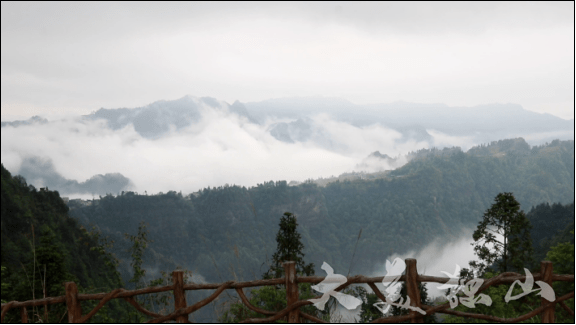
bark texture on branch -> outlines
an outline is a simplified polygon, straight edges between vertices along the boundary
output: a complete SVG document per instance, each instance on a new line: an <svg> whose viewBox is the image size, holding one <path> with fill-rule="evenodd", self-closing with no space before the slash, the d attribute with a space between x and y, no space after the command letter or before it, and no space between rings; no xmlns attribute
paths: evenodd
<svg viewBox="0 0 576 325"><path fill-rule="evenodd" d="M65 282L66 297L66 302L68 314L68 319L69 323L78 323L82 316L80 301L78 299L78 292L77 285L73 282Z"/></svg>
<svg viewBox="0 0 576 325"><path fill-rule="evenodd" d="M417 266L416 259L405 259L406 267L406 282L407 294L410 299L410 305L420 308L421 306L421 300L420 291L418 287L418 279ZM412 318L410 323L423 323L423 317L417 318ZM420 313L411 310L409 313L410 315L415 316Z"/></svg>
<svg viewBox="0 0 576 325"><path fill-rule="evenodd" d="M173 272L172 276L174 289L173 288L174 300L174 310L178 310L182 308L186 308L187 304L186 302L185 291L183 287L184 283L184 277L183 279L184 271L178 270ZM181 315L176 318L176 323L188 323L188 315Z"/></svg>
<svg viewBox="0 0 576 325"><path fill-rule="evenodd" d="M549 301L542 297L541 300L541 304L543 307L547 307L542 314L542 323L554 323L554 314L555 304ZM546 261L541 261L541 267L542 281L546 283L552 287L552 275L553 267L552 262Z"/></svg>

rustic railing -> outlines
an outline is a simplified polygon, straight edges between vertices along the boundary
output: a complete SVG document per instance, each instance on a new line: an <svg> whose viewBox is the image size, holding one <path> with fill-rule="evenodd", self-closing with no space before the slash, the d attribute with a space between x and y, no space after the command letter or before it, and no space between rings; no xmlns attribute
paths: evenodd
<svg viewBox="0 0 576 325"><path fill-rule="evenodd" d="M216 284L184 284L183 271L174 271L172 275L173 285L134 290L116 289L109 293L87 294L79 294L76 284L72 282L65 282L66 296L53 297L22 302L12 301L1 305L1 322L10 309L21 308L22 323L28 323L27 307L44 306L61 303L66 303L69 323L84 323L93 316L111 299L123 298L140 312L153 318L147 323L158 323L170 321L181 323L188 323L188 315L213 301L226 289L235 289L244 305L251 310L269 317L245 319L242 323L269 323L285 317L290 324L306 320L322 323L326 321L300 311L299 308L313 303L307 300L299 300L298 283L321 283L326 278L317 276L296 276L295 262L284 262L285 278L239 282L232 281ZM514 318L503 318L487 315L451 310L448 303L435 306L421 304L420 293L418 289L418 282L426 282L447 283L451 278L421 275L417 274L416 259L406 259L406 272L398 280L405 281L411 306L420 308L425 311L426 315L411 310L409 315L377 318L373 323L396 323L409 320L413 323L422 323L425 316L440 313L485 320L492 322L519 322L540 314L542 323L553 323L555 319L555 307L557 303L574 317L574 312L563 301L574 297L574 291L557 298L551 303L542 297L541 306L524 315ZM244 293L243 288L281 284L286 285L287 307L277 312L267 311L252 305ZM137 303L134 297L138 295L163 292L173 291L174 299L174 311L166 316L149 311ZM554 275L552 262L541 262L541 272L533 274L534 281L539 280L551 285L556 281L574 282L574 275ZM386 303L386 298L375 284L383 281L383 277L367 277L359 275L351 277L347 277L347 281L334 290L340 291L352 284L367 284L382 301ZM510 272L506 272L485 281L475 294L478 294L492 286L503 284L510 284L517 280L526 281L526 275ZM185 290L217 289L210 296L192 305L187 306ZM82 315L81 301L101 300L87 315Z"/></svg>

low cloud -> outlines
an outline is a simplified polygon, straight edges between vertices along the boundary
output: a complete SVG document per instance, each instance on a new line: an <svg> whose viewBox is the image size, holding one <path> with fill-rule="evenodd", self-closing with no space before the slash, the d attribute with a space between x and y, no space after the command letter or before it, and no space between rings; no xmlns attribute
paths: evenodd
<svg viewBox="0 0 576 325"><path fill-rule="evenodd" d="M443 133L439 131L428 129L430 130L426 130L433 138L433 146L439 148L455 146L460 147L464 151L466 151L478 143L471 137L467 136L453 136Z"/></svg>
<svg viewBox="0 0 576 325"><path fill-rule="evenodd" d="M253 123L247 118L221 108L201 104L198 109L201 117L189 125L178 128L172 127L164 130L161 137L153 138L142 136L130 122L121 128L111 128L106 120L67 119L45 123L22 124L18 127L2 126L2 163L13 173L23 173L34 186L49 186L69 196L89 198L93 188L114 193L129 188L136 191L154 193L173 190L188 193L207 187L221 186L227 183L246 186L252 186L268 180L293 180L302 181L309 178L327 177L354 170L355 166L376 149L392 155L422 148L420 143L403 142L397 146L395 140L402 136L396 131L376 125L359 128L343 122L334 121L326 115L312 117L312 122L320 134L306 141L290 143L279 141L269 133L269 126L280 121L269 120L262 125ZM103 182L113 180L115 185L107 188ZM332 141L334 147L327 146L323 141Z"/></svg>
<svg viewBox="0 0 576 325"><path fill-rule="evenodd" d="M551 142L556 139L574 139L574 129L570 130L552 131L548 132L530 133L529 134L521 135L529 144L534 145L541 145L547 142Z"/></svg>
<svg viewBox="0 0 576 325"><path fill-rule="evenodd" d="M198 98L187 96L175 101L160 101L139 109L101 110L89 117L71 118L48 122L39 118L29 120L25 123L4 123L1 129L2 164L13 173L20 173L32 184L38 187L47 186L71 197L89 198L93 195L112 194L126 190L153 193L182 190L185 194L204 188L235 184L248 187L270 180L302 181L357 171L374 172L398 168L407 162L404 154L424 148L460 146L465 150L482 142L474 136L459 137L417 127L394 130L376 122L359 126L335 119L327 114L317 114L301 120L268 116L262 124L255 123L241 103L230 104L210 98ZM369 157L376 151L392 159Z"/></svg>
<svg viewBox="0 0 576 325"><path fill-rule="evenodd" d="M417 260L417 273L425 275L443 277L448 277L442 271L446 272L450 274L454 274L457 265L461 268L470 268L469 262L478 259L474 252L473 247L474 242L472 238L473 229L463 229L458 239L448 243L444 240L439 238L431 243L423 249L416 251L411 251L401 254L394 254L386 259L391 262L398 257L402 260L409 258L413 258ZM350 323L360 319L361 308L359 307L354 310L349 310L338 304L332 317L332 322L346 322ZM442 283L429 282L427 285L429 300L439 296L444 296L445 290L437 289ZM368 276L370 277L383 276L387 275L386 266L386 261L382 261ZM384 293L384 286L380 283L375 284ZM365 284L361 284L368 292L372 292L370 288ZM501 241L503 239L501 235L496 235L497 239Z"/></svg>
<svg viewBox="0 0 576 325"><path fill-rule="evenodd" d="M395 254L387 258L391 263L395 258L399 258L403 260L407 258L413 258L417 260L417 267L418 273L432 276L447 277L442 271L453 274L457 264L462 268L469 268L469 262L478 258L474 253L473 248L472 229L462 230L460 238L454 241L447 243L439 239L431 243L423 249L416 251L412 251L402 254ZM443 290L436 289L443 284L436 283L429 283L427 286L429 297L440 296L444 294ZM383 261L376 269L372 276L382 276L386 275L385 261ZM379 288L384 289L380 283Z"/></svg>

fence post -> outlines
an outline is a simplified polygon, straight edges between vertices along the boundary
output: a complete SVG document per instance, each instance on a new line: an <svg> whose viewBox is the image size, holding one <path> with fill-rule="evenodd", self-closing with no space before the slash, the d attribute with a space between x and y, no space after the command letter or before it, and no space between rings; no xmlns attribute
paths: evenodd
<svg viewBox="0 0 576 325"><path fill-rule="evenodd" d="M28 322L28 318L27 311L26 307L22 307L21 310L21 319L23 324L29 323Z"/></svg>
<svg viewBox="0 0 576 325"><path fill-rule="evenodd" d="M184 276L184 271L180 270L177 270L172 272L172 278L174 287L173 291L174 297L174 305L175 311L181 308L186 308L187 306L186 300L185 291L183 287L184 283L183 274ZM183 315L176 318L176 323L188 323L188 315Z"/></svg>
<svg viewBox="0 0 576 325"><path fill-rule="evenodd" d="M283 263L285 274L287 302L287 306L297 302L299 297L298 286L296 279L295 261L288 261ZM299 310L295 309L288 313L288 323L299 323Z"/></svg>
<svg viewBox="0 0 576 325"><path fill-rule="evenodd" d="M64 285L65 285L66 295L65 295L68 314L68 323L76 323L80 319L82 314L80 302L78 299L78 290L76 284L73 282L65 282Z"/></svg>
<svg viewBox="0 0 576 325"><path fill-rule="evenodd" d="M542 313L541 319L542 323L555 323L555 304L549 301L542 297L541 300L541 305L546 306L551 305L550 307L545 309ZM552 286L553 263L549 261L541 261L541 269L542 281Z"/></svg>
<svg viewBox="0 0 576 325"><path fill-rule="evenodd" d="M416 259L405 259L406 269L406 283L407 293L410 298L411 306L421 307L421 302L420 291L418 287L418 282L417 263ZM411 319L411 323L423 323L423 318L421 317ZM417 311L410 311L410 315L419 314Z"/></svg>

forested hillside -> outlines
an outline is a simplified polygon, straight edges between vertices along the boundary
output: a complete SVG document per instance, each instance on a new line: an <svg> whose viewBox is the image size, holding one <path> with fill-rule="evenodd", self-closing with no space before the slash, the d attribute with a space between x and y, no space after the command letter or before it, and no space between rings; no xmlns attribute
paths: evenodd
<svg viewBox="0 0 576 325"><path fill-rule="evenodd" d="M71 204L71 214L86 225L93 224L116 241L115 251L123 262L120 269L126 279L129 274L129 259L125 251L128 245L122 234L136 232L139 222L144 221L149 225L151 243L144 260L153 277L156 270L170 271L178 265L193 271L198 280L213 282L229 279L256 279L267 269L272 252L279 219L286 210L297 216L307 261L320 265L325 261L344 274L353 263L353 274L372 272L374 266L393 254L421 249L435 239L448 243L473 229L499 192L512 192L525 211L542 203L572 204L574 197L574 141L555 141L549 144L532 148L522 139L505 140L474 148L465 153L458 149L424 150L414 154L414 159L403 167L392 172L383 179L334 182L322 188L311 182L289 187L285 181L267 182L251 188L232 186L205 189L185 197L175 192L157 195L141 195L131 192L92 201L90 206L76 202ZM353 262L352 255L360 229L362 233Z"/></svg>
<svg viewBox="0 0 576 325"><path fill-rule="evenodd" d="M98 241L75 220L68 215L68 208L56 191L50 191L46 188L36 189L19 176L14 177L1 165L1 232L2 302L16 300L21 301L64 295L63 282L74 281L78 284L80 292L101 292L124 286L113 262L97 250L90 249L99 246ZM29 319L44 322L60 322L67 308L62 304L50 306L49 313L45 314L42 307L29 310ZM99 323L110 319L117 321L125 308L114 301L92 320ZM5 321L12 322L20 317L20 310L10 310ZM43 319L44 315L48 315L48 319Z"/></svg>
<svg viewBox="0 0 576 325"><path fill-rule="evenodd" d="M531 234L533 242L535 261L538 263L546 257L546 253L553 247L561 243L569 243L574 244L574 236L575 222L574 224L575 210L574 201L570 204L564 205L556 203L551 205L547 203L544 203L532 208L527 216L533 227ZM572 271L574 268L574 261L567 261L565 262L572 265Z"/></svg>

